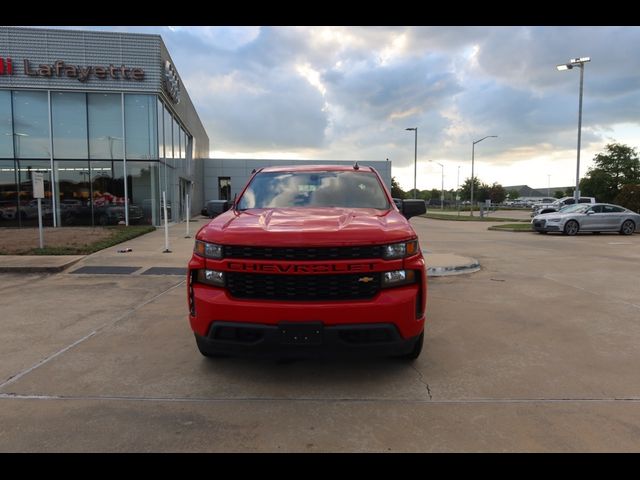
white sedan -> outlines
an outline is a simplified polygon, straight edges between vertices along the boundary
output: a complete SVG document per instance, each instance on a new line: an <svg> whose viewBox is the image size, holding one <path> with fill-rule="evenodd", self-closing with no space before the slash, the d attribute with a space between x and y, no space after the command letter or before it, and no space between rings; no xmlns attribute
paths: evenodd
<svg viewBox="0 0 640 480"><path fill-rule="evenodd" d="M640 224L640 214L634 212L621 206L601 203L595 204L581 204L568 206L558 212L547 213L535 216L531 221L532 229L540 233L559 232L569 235L575 235L579 232L618 232L625 235L630 235L634 233Z"/></svg>

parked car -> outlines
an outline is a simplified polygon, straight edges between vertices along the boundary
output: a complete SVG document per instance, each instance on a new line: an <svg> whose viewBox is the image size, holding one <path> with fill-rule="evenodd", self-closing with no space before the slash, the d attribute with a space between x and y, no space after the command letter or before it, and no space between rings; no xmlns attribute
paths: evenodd
<svg viewBox="0 0 640 480"><path fill-rule="evenodd" d="M531 218L535 217L536 215L560 211L563 208L569 205L575 205L575 197L564 197L551 203L543 203L532 207ZM579 197L579 203L583 204L584 203L593 204L597 203L595 197Z"/></svg>
<svg viewBox="0 0 640 480"><path fill-rule="evenodd" d="M585 204L571 205L564 208L559 212L552 212L535 216L531 221L532 229L540 233L559 232L569 235L575 235L579 232L618 232L625 235L630 235L634 233L640 224L640 215L628 209L617 205L601 203L595 204Z"/></svg>
<svg viewBox="0 0 640 480"><path fill-rule="evenodd" d="M227 210L231 207L231 202L228 200L210 200L206 202L205 208L202 209L201 214L210 218L214 218Z"/></svg>

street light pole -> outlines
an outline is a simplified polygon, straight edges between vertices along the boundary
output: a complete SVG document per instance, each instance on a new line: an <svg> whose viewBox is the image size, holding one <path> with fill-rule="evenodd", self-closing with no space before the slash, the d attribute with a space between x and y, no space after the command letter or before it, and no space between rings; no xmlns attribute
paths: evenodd
<svg viewBox="0 0 640 480"><path fill-rule="evenodd" d="M473 141L472 146L472 172L471 179L470 202L470 216L473 216L473 203L474 185L475 181L474 174L474 158L475 144L479 143L487 138L497 138L497 136L489 135L491 136L486 136L476 141Z"/></svg>
<svg viewBox="0 0 640 480"><path fill-rule="evenodd" d="M442 172L441 191L441 209L444 210L444 165L438 162L436 162L437 164L441 166Z"/></svg>
<svg viewBox="0 0 640 480"><path fill-rule="evenodd" d="M569 63L565 64L557 65L557 70L561 71L570 70L576 67L580 68L580 78L579 101L578 133L577 140L577 156L576 179L576 186L574 194L576 204L579 203L580 192L579 191L579 181L580 161L581 139L582 110L583 88L584 64L590 61L590 57L571 58Z"/></svg>
<svg viewBox="0 0 640 480"><path fill-rule="evenodd" d="M416 199L417 197L417 186L416 188L417 182L417 135L418 127L414 127L410 128L406 128L407 131L414 131L415 133L415 137L414 158L414 194L413 198Z"/></svg>

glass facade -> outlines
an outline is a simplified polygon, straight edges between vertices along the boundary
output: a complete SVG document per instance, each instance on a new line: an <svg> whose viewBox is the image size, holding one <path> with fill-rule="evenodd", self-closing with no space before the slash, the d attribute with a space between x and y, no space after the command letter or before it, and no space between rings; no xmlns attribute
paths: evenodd
<svg viewBox="0 0 640 480"><path fill-rule="evenodd" d="M0 90L0 226L37 226L37 214L33 213L33 200L31 178L33 172L43 172L45 180L45 197L43 201L44 223L48 226L81 225L100 225L124 223L127 203L129 224L140 223L158 225L163 223L161 207L162 192L166 193L169 222L184 219L184 196L189 193L192 153L189 147L194 142L177 118L157 95L120 93L93 93L60 91Z"/></svg>
<svg viewBox="0 0 640 480"><path fill-rule="evenodd" d="M11 93L10 91L0 91L0 158L14 158L13 149L13 139Z"/></svg>
<svg viewBox="0 0 640 480"><path fill-rule="evenodd" d="M60 92L51 92L53 146L54 158L67 159L84 159L88 158L87 126L87 115L86 94L82 93Z"/></svg>
<svg viewBox="0 0 640 480"><path fill-rule="evenodd" d="M13 120L14 152L16 158L50 158L49 129L48 97L47 92L37 91L13 91Z"/></svg>
<svg viewBox="0 0 640 480"><path fill-rule="evenodd" d="M121 94L93 93L87 94L87 101L90 159L123 159L123 135Z"/></svg>
<svg viewBox="0 0 640 480"><path fill-rule="evenodd" d="M156 113L155 96L145 95L131 95L127 94L125 98L126 159L149 160L158 158L157 147L157 122Z"/></svg>

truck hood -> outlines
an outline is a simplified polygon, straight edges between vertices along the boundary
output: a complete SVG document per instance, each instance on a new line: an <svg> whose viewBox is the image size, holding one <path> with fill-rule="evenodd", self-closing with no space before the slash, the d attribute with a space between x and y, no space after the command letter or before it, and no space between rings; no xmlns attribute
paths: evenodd
<svg viewBox="0 0 640 480"><path fill-rule="evenodd" d="M228 211L214 219L199 231L196 238L208 242L231 245L300 246L329 246L379 244L404 241L416 236L407 219L398 212L392 209L386 211L374 209L354 208L297 208L252 209L245 211Z"/></svg>

